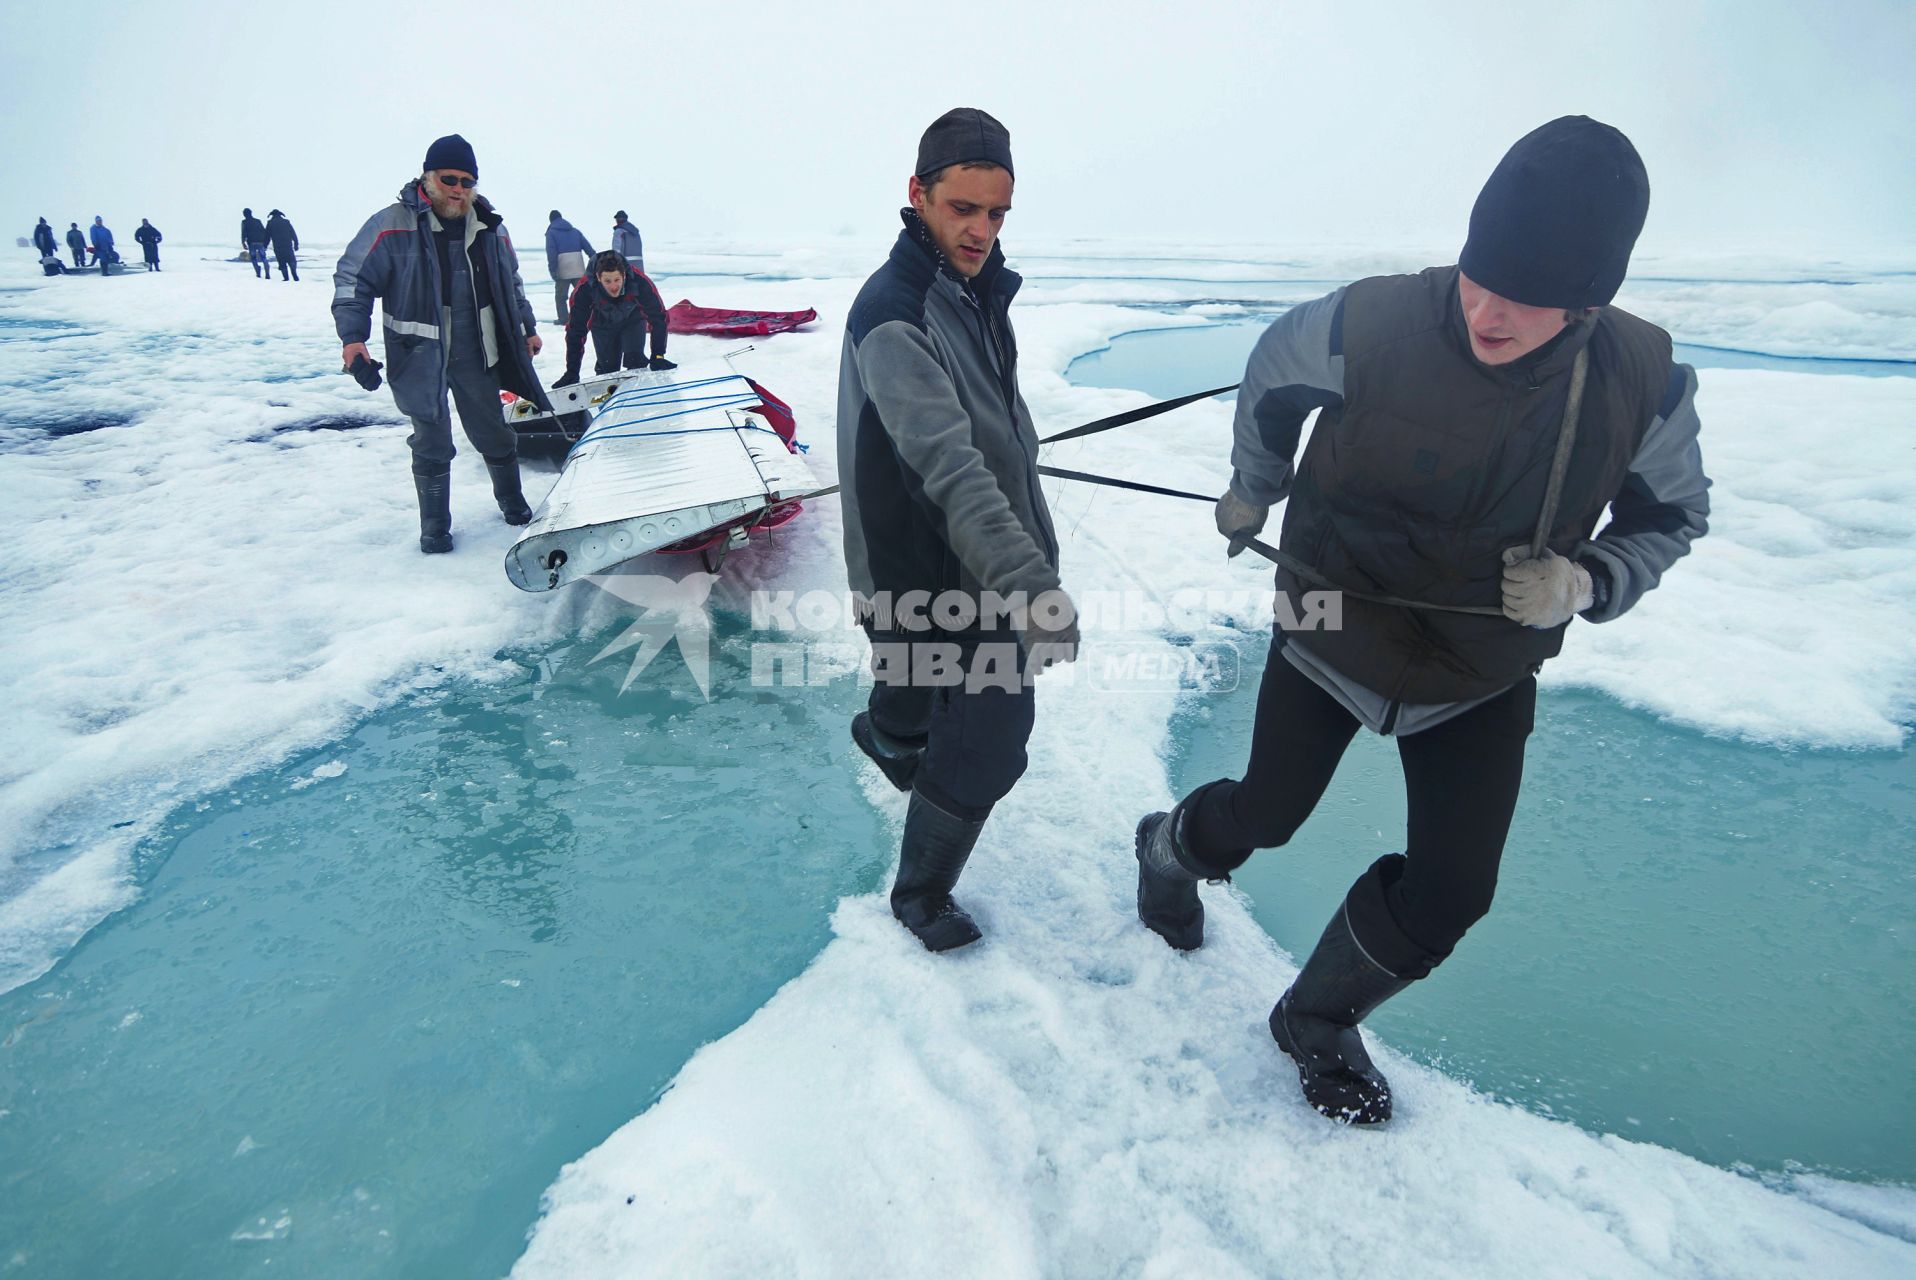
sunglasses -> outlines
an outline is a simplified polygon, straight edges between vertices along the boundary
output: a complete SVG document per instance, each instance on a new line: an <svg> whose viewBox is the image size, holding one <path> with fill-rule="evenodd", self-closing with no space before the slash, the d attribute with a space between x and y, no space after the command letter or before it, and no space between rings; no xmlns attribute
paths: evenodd
<svg viewBox="0 0 1916 1280"><path fill-rule="evenodd" d="M444 173L436 175L439 184L449 188L464 188L469 189L475 187L477 182L477 178L449 175Z"/></svg>

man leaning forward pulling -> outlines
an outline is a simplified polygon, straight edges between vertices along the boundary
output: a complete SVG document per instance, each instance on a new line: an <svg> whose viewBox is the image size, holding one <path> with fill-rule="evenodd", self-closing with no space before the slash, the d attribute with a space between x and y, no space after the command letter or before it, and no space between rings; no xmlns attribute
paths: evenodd
<svg viewBox="0 0 1916 1280"><path fill-rule="evenodd" d="M1238 551L1286 496L1277 584L1295 615L1302 591L1326 586L1344 591L1341 630L1274 632L1244 778L1215 780L1138 824L1138 912L1171 946L1191 950L1203 941L1198 880L1224 878L1256 849L1284 845L1313 810L1359 725L1397 738L1409 806L1405 849L1379 858L1357 879L1268 1021L1279 1047L1295 1061L1306 1099L1325 1116L1362 1124L1388 1119L1392 1098L1356 1027L1372 1010L1436 968L1489 907L1519 790L1540 665L1559 651L1572 617L1608 623L1633 606L1706 529L1708 483L1699 454L1694 371L1674 361L1666 332L1611 305L1648 210L1648 176L1624 134L1585 117L1562 117L1517 141L1477 198L1459 265L1359 281L1285 314L1257 343L1238 397L1230 490L1217 504L1217 526ZM1530 551L1574 399L1575 434L1540 554ZM1321 411L1295 473L1292 464L1305 418Z"/></svg>

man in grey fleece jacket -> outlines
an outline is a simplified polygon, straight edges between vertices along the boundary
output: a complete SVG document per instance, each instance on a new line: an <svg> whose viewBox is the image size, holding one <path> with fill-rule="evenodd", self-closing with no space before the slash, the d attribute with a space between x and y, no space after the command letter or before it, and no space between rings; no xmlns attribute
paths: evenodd
<svg viewBox="0 0 1916 1280"><path fill-rule="evenodd" d="M1203 922L1196 881L1225 877L1256 849L1284 845L1312 812L1359 726L1397 738L1409 800L1406 845L1360 874L1269 1022L1278 1046L1294 1060L1307 1101L1331 1119L1372 1124L1391 1116L1390 1088L1367 1056L1357 1023L1440 963L1489 907L1517 798L1541 665L1559 651L1572 617L1606 623L1634 605L1708 527L1693 370L1673 361L1669 334L1611 305L1648 210L1648 176L1627 137L1592 119L1568 116L1540 127L1513 145L1478 197L1459 265L1356 282L1285 314L1257 344L1238 395L1232 483L1217 507L1217 526L1237 551L1287 496L1277 584L1295 618L1303 590L1324 586L1343 592L1341 628L1276 634L1260 692L1250 761L1243 778L1213 781L1138 825L1139 909L1143 922L1181 950L1201 946ZM1320 416L1294 470L1302 425L1314 409Z"/></svg>
<svg viewBox="0 0 1916 1280"><path fill-rule="evenodd" d="M872 642L875 683L868 710L853 719L852 737L898 788L911 793L891 909L928 949L941 952L978 940L979 930L950 894L994 804L1009 792L1024 770L1034 711L1029 676L1076 655L1076 614L1059 585L1058 544L1036 473L1037 437L1017 384L1015 340L1007 309L1020 283L996 242L1014 187L1008 132L984 111L958 108L933 123L921 140L902 231L886 264L867 281L849 313L840 374L838 432L848 577Z"/></svg>

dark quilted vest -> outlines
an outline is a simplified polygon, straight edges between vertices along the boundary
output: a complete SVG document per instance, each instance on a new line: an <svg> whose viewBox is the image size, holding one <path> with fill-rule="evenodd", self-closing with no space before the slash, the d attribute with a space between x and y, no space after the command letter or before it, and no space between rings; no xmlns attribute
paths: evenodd
<svg viewBox="0 0 1916 1280"><path fill-rule="evenodd" d="M1615 308L1603 308L1534 355L1500 368L1485 366L1472 357L1457 295L1457 268L1447 266L1408 276L1370 278L1348 286L1343 313L1344 399L1323 410L1302 457L1283 523L1282 549L1349 590L1437 604L1500 606L1503 548L1529 543L1539 518L1577 350L1587 346L1591 357L1575 446L1548 546L1565 555L1593 533L1655 413L1671 375L1671 341L1664 331ZM1534 672L1561 648L1565 627L1537 631L1503 618L1419 610L1370 603L1345 596L1341 631L1296 632L1289 638L1380 695L1415 703L1444 703L1495 693ZM1296 608L1304 585L1280 569L1277 580Z"/></svg>

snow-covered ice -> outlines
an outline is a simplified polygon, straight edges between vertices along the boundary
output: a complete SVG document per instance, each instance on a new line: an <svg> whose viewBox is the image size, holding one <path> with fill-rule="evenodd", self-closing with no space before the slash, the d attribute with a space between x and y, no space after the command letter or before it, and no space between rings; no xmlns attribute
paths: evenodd
<svg viewBox="0 0 1916 1280"><path fill-rule="evenodd" d="M1170 653L1166 634L1089 634L1084 660L1043 680L1031 772L994 819L964 884L987 943L942 961L923 955L872 896L841 903L826 951L744 1027L694 1057L665 1098L559 1176L518 1274L1372 1274L1390 1267L1428 1275L1906 1275L1916 1271L1916 1194L1804 1177L1777 1189L1650 1146L1594 1135L1493 1102L1382 1048L1401 1106L1388 1134L1341 1131L1307 1112L1261 1021L1292 965L1228 892L1210 891L1211 943L1193 957L1173 956L1131 918L1131 828L1142 809L1169 801L1162 758L1172 693L1100 693L1090 671L1120 644ZM56 281L0 296L0 478L19 505L14 559L0 579L11 754L0 770L0 981L29 981L136 891L133 851L173 808L306 748L422 683L496 677L500 649L561 639L615 616L603 592L520 596L499 568L509 541L469 448L455 465L456 555L419 557L403 435L390 401L336 376L324 252L301 285L281 287L172 243L162 277ZM1682 724L1792 747L1899 747L1916 703L1916 523L1908 514L1916 381L1710 370L1701 390L1714 529L1657 593L1618 625L1577 628L1546 683L1585 685ZM1040 255L1018 315L1027 396L1047 431L1142 403L1140 394L1070 387L1060 373L1072 357L1138 325L1137 304L1230 303L1238 280L1281 278L1252 300L1297 300L1362 271L1416 264L1350 253L1301 262L1238 246L1200 261L1113 257L1065 244ZM1907 357L1915 314L1906 274L1847 288L1809 281L1751 304L1756 269L1641 290L1638 307L1685 338L1784 354ZM694 300L710 305L817 306L816 329L759 343L751 370L796 407L815 471L830 477L839 322L882 245L828 247L771 256L725 247L656 262L673 301L672 271L761 272L785 279L700 281ZM1202 506L1049 481L1073 590L1220 591L1250 602L1217 621L1254 631L1267 571L1219 556ZM1052 463L1215 493L1227 474L1229 406L1206 403L1142 427L1052 449ZM795 530L812 544L783 588L836 588L837 506L821 502ZM679 359L733 345L674 339ZM36 285L12 262L0 285ZM234 1233L290 1231L277 1217Z"/></svg>

